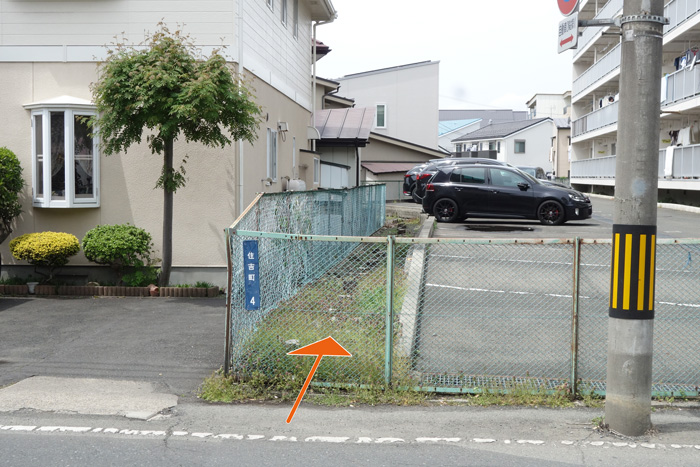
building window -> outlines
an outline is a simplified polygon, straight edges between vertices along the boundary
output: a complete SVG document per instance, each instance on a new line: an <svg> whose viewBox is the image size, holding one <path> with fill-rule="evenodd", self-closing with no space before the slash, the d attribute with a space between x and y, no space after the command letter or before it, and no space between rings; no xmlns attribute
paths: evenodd
<svg viewBox="0 0 700 467"><path fill-rule="evenodd" d="M99 166L98 145L85 119L95 114L83 109L51 108L34 108L31 114L32 128L33 206L50 208L99 207Z"/></svg>
<svg viewBox="0 0 700 467"><path fill-rule="evenodd" d="M491 151L496 151L497 145L498 144L494 141L491 141L487 144L489 144L488 150Z"/></svg>
<svg viewBox="0 0 700 467"><path fill-rule="evenodd" d="M386 104L376 104L376 111L375 128L386 128Z"/></svg>
<svg viewBox="0 0 700 467"><path fill-rule="evenodd" d="M462 152L462 145L463 144L460 143L456 144L456 152Z"/></svg>
<svg viewBox="0 0 700 467"><path fill-rule="evenodd" d="M267 177L273 181L277 181L277 167L278 159L277 142L277 138L278 132L272 129L268 128L267 131Z"/></svg>
<svg viewBox="0 0 700 467"><path fill-rule="evenodd" d="M611 150L610 154L611 156L615 156L616 154L616 143L611 143Z"/></svg>
<svg viewBox="0 0 700 467"><path fill-rule="evenodd" d="M270 9L274 11L274 0L266 0L267 5Z"/></svg>
<svg viewBox="0 0 700 467"><path fill-rule="evenodd" d="M516 154L521 153L525 153L525 140L516 140L515 143L515 147L514 151Z"/></svg>
<svg viewBox="0 0 700 467"><path fill-rule="evenodd" d="M293 36L296 40L298 38L299 30L299 0L293 0Z"/></svg>
<svg viewBox="0 0 700 467"><path fill-rule="evenodd" d="M320 159L318 158L314 158L313 161L313 183L315 184L319 184L320 182L320 172L321 174Z"/></svg>
<svg viewBox="0 0 700 467"><path fill-rule="evenodd" d="M282 24L286 26L287 24L288 3L287 0L281 0L281 20Z"/></svg>

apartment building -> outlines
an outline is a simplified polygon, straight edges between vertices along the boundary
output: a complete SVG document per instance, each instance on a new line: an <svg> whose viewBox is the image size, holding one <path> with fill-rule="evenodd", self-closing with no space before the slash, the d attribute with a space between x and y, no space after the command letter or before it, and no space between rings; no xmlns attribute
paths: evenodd
<svg viewBox="0 0 700 467"><path fill-rule="evenodd" d="M658 155L659 199L671 201L700 201L700 65L700 53L700 2L684 0L670 0L665 4L664 15L670 22L664 27L661 104L660 108L661 124ZM620 28L613 26L579 28L579 43L573 54L573 78L571 98L571 181L574 186L611 193L615 183L615 161L618 143L617 136L621 55L621 43ZM579 20L602 19L613 18L622 14L623 0L581 0L579 4Z"/></svg>

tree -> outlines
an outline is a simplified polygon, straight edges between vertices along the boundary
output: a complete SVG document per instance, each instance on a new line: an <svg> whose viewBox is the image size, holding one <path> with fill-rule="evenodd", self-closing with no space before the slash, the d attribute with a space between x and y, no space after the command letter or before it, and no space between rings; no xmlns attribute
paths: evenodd
<svg viewBox="0 0 700 467"><path fill-rule="evenodd" d="M14 153L5 147L0 147L0 245L12 232L12 221L22 212L19 200L19 193L22 189L24 185L24 181L22 177L22 170L19 161ZM2 259L0 255L0 271L2 264Z"/></svg>
<svg viewBox="0 0 700 467"><path fill-rule="evenodd" d="M107 155L125 152L131 145L141 143L144 130L149 130L146 140L152 154L163 155L164 163L156 187L164 190L162 264L159 282L161 286L168 286L172 261L173 194L185 184L185 156L179 169L174 168L173 144L182 135L187 142L199 142L209 147L225 147L235 140L255 141L262 111L220 51L216 50L206 59L188 36L178 30L173 33L161 22L158 30L138 46L118 44L108 51L107 59L98 65L98 80L90 86L98 113L89 122L100 138L102 151Z"/></svg>

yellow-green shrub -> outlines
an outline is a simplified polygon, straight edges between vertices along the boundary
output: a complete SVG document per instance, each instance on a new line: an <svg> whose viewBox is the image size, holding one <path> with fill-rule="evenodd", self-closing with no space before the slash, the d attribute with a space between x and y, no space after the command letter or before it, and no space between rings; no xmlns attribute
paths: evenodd
<svg viewBox="0 0 700 467"><path fill-rule="evenodd" d="M80 249L80 245L78 239L72 234L48 231L44 232L25 234L15 238L9 244L10 250L13 256L17 259L24 260L36 266L43 266L47 267L52 271L56 268L67 264L70 257L78 253Z"/></svg>

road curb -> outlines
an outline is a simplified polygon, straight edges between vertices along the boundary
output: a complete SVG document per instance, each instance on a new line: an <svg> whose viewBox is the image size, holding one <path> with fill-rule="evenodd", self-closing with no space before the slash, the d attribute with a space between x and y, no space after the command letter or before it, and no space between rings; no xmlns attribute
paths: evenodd
<svg viewBox="0 0 700 467"><path fill-rule="evenodd" d="M399 347L403 355L410 357L412 353L416 338L417 328L417 320L420 304L420 299L423 289L423 280L425 268L425 256L426 244L411 245L411 250L407 257L405 265L405 270L407 278L407 288L408 292L404 298L399 317L401 329L401 336L399 340ZM418 238L430 238L433 232L434 222L429 222L427 214L420 214L421 222L422 225L419 233Z"/></svg>

